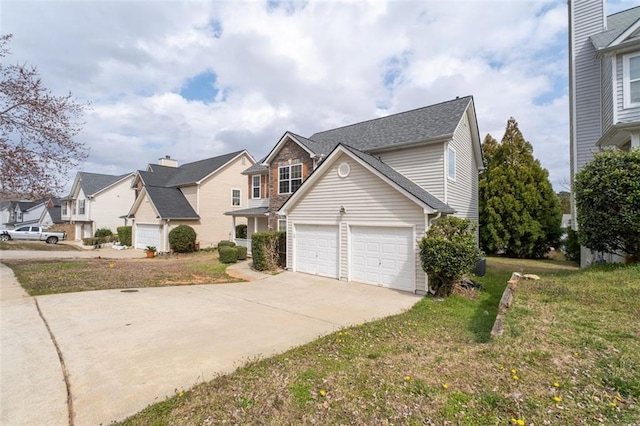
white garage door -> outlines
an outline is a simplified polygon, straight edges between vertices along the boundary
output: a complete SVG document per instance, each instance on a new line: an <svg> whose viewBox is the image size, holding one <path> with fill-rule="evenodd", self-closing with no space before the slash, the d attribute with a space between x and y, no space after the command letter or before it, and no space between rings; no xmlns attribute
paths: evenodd
<svg viewBox="0 0 640 426"><path fill-rule="evenodd" d="M148 246L153 246L160 250L161 242L161 229L159 225L151 225L137 224L136 229L135 248L140 249L144 249Z"/></svg>
<svg viewBox="0 0 640 426"><path fill-rule="evenodd" d="M334 278L338 278L338 258L339 254L338 245L338 226L310 225L295 225L296 233L296 271L306 273Z"/></svg>
<svg viewBox="0 0 640 426"><path fill-rule="evenodd" d="M400 290L415 291L415 261L413 237L413 230L410 228L358 227L353 226L351 230L351 280Z"/></svg>

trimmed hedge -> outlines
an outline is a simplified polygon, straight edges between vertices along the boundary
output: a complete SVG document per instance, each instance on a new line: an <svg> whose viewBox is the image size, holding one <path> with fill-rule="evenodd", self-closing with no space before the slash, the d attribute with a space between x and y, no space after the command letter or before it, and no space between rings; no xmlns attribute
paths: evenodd
<svg viewBox="0 0 640 426"><path fill-rule="evenodd" d="M238 259L238 253L237 248L233 247L225 246L219 247L219 258L220 262L227 264L236 263Z"/></svg>
<svg viewBox="0 0 640 426"><path fill-rule="evenodd" d="M111 230L107 228L99 228L101 229L97 229L94 235L94 237L98 238L101 237L111 237L113 234Z"/></svg>
<svg viewBox="0 0 640 426"><path fill-rule="evenodd" d="M235 247L236 245L234 242L226 240L223 240L219 242L217 247L219 248L224 247Z"/></svg>
<svg viewBox="0 0 640 426"><path fill-rule="evenodd" d="M286 234L283 232L260 232L252 234L252 250L253 266L257 271L274 270L283 266L286 259Z"/></svg>
<svg viewBox="0 0 640 426"><path fill-rule="evenodd" d="M237 259L240 260L246 260L247 256L247 248L242 246L236 246L235 248L237 252Z"/></svg>
<svg viewBox="0 0 640 426"><path fill-rule="evenodd" d="M117 228L118 239L121 245L130 246L132 245L132 226L123 226Z"/></svg>
<svg viewBox="0 0 640 426"><path fill-rule="evenodd" d="M194 229L187 225L180 225L169 232L169 241L171 249L175 252L182 253L192 252L196 250L196 241L197 235Z"/></svg>

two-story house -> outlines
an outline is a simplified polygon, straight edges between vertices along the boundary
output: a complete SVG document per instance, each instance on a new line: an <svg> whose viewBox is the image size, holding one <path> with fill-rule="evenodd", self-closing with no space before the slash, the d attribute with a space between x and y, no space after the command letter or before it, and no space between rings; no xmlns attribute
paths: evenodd
<svg viewBox="0 0 640 426"><path fill-rule="evenodd" d="M197 232L197 241L201 248L215 246L219 241L231 239L235 236L223 214L230 209L241 209L247 207L246 177L240 173L256 162L246 150L243 150L178 166L178 162L168 156L159 160L159 164L149 164L146 170L137 172L131 186L135 191L135 201L131 207L128 216L132 220L133 230L133 244L135 248L156 247L159 252L168 252L170 248L168 239L169 231L182 224L190 225Z"/></svg>
<svg viewBox="0 0 640 426"><path fill-rule="evenodd" d="M60 200L61 220L71 224L75 225L75 240L93 237L97 229L107 228L115 233L118 226L124 225L124 217L134 201L134 193L129 189L135 173L130 173L119 176L84 172L78 172L72 185L69 195Z"/></svg>
<svg viewBox="0 0 640 426"><path fill-rule="evenodd" d="M432 223L448 213L478 221L478 174L482 166L481 147L473 99L465 97L434 105L314 134L308 138L287 132L260 164L246 170L251 188L258 202L248 210L227 213L233 216L254 217L256 226L249 230L265 228L287 230L287 268L291 270L408 291L424 293L428 290L427 278L421 268L418 243Z"/></svg>
<svg viewBox="0 0 640 426"><path fill-rule="evenodd" d="M569 0L569 24L570 146L571 182L586 163L592 160L594 152L606 147L614 147L627 151L633 147L640 147L640 7L629 9L606 17L604 0ZM616 260L617 256L610 254L596 254L583 247L581 255L581 265L585 266L599 256L604 256L607 261ZM572 204L572 227L577 228L575 204Z"/></svg>

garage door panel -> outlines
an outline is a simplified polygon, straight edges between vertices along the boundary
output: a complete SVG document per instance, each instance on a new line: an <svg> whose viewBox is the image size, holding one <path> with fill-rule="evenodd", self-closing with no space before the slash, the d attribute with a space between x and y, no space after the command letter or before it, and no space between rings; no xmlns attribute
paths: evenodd
<svg viewBox="0 0 640 426"><path fill-rule="evenodd" d="M411 291L415 289L414 272L415 262L413 238L413 228L352 226L351 231L351 253L350 276L352 280L391 288Z"/></svg>
<svg viewBox="0 0 640 426"><path fill-rule="evenodd" d="M161 229L159 225L150 225L140 224L136 226L136 232L135 247L139 249L144 249L148 246L153 246L159 248L161 245Z"/></svg>
<svg viewBox="0 0 640 426"><path fill-rule="evenodd" d="M337 226L316 225L294 225L296 229L296 271L301 272L335 278L338 278L338 230Z"/></svg>

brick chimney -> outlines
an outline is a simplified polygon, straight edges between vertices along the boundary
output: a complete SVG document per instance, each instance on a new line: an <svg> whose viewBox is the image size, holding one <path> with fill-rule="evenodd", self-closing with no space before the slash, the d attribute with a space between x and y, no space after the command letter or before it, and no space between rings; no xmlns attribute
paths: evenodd
<svg viewBox="0 0 640 426"><path fill-rule="evenodd" d="M178 163L177 160L172 159L169 155L164 156L166 157L158 159L158 164L162 166L173 167L178 167Z"/></svg>

